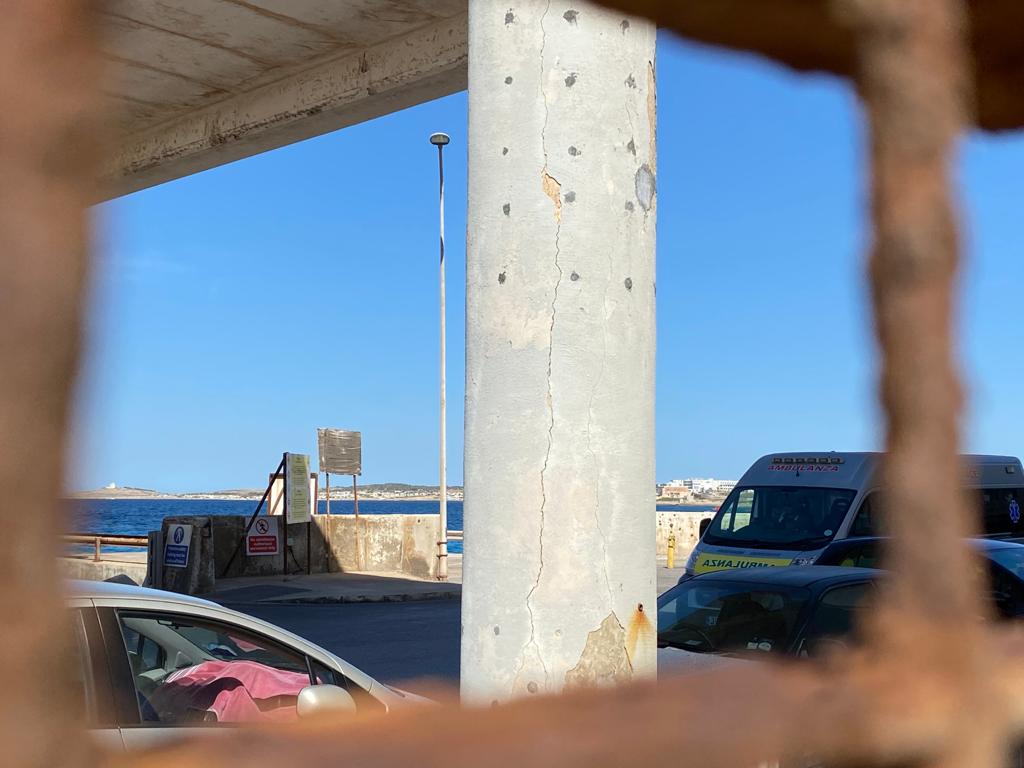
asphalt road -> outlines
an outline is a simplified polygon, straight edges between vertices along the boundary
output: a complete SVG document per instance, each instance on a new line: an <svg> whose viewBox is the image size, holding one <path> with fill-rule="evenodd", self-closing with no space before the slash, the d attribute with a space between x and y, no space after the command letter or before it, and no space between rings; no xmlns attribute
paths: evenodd
<svg viewBox="0 0 1024 768"><path fill-rule="evenodd" d="M406 683L404 687L417 692L431 688L430 679L454 686L458 684L461 605L458 599L401 602L324 604L225 604L229 607L273 623L310 640L358 667L376 679L388 683Z"/></svg>

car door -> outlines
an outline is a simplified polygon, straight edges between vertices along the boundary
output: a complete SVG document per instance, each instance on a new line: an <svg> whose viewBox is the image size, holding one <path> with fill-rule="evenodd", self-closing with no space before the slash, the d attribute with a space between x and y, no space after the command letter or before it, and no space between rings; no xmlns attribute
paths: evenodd
<svg viewBox="0 0 1024 768"><path fill-rule="evenodd" d="M872 581L860 581L833 586L823 591L814 603L798 640L797 655L801 657L817 657L853 646L857 640L857 632L863 615L868 609L876 588Z"/></svg>
<svg viewBox="0 0 1024 768"><path fill-rule="evenodd" d="M85 722L94 741L104 748L117 751L123 748L123 741L117 725L104 645L96 611L88 599L72 598L67 602L68 620L66 624L71 630L71 644L72 664L67 686L67 692L81 720Z"/></svg>
<svg viewBox="0 0 1024 768"><path fill-rule="evenodd" d="M297 719L295 700L300 690L313 683L339 683L330 670L318 665L303 652L252 630L217 619L168 610L137 609L129 607L99 607L98 612L113 684L120 735L127 750L175 741L189 735L212 734L242 723L281 722Z"/></svg>

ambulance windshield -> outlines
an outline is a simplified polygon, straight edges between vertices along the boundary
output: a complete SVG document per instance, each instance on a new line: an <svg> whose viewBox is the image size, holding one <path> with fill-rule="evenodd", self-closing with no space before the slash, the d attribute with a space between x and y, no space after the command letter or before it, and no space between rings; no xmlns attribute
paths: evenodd
<svg viewBox="0 0 1024 768"><path fill-rule="evenodd" d="M795 487L760 486L735 488L721 508L702 539L706 544L771 549L810 550L825 546L834 536L846 517L856 494L855 490L812 487Z"/></svg>

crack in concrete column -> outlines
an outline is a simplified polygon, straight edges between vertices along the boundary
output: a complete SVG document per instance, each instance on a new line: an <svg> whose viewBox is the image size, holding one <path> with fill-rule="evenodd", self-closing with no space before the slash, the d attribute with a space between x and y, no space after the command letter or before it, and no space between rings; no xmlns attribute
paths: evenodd
<svg viewBox="0 0 1024 768"><path fill-rule="evenodd" d="M526 597L526 605L530 620L530 637L523 651L519 672L525 667L527 650L532 646L537 653L545 674L545 689L549 683L549 672L537 645L535 617L533 607L533 597L542 580L544 565L544 537L547 499L545 478L551 454L555 419L552 386L552 375L554 340L558 292L564 274L559 262L560 250L561 206L560 183L547 172L548 153L546 142L546 133L549 117L548 99L545 88L546 20L551 8L551 0L548 1L540 20L541 39L540 54L540 73L539 88L544 110L544 121L541 128L541 146L544 162L541 177L542 189L554 202L556 223L554 265L558 273L553 292L551 306L551 316L547 371L547 403L550 416L547 448L540 474L541 504L539 512L540 519L539 536L539 563L536 578Z"/></svg>

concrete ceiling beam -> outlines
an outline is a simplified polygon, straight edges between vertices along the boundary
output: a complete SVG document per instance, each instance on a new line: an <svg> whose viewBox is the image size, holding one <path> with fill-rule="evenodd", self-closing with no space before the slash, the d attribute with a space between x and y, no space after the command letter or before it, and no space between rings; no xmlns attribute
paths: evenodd
<svg viewBox="0 0 1024 768"><path fill-rule="evenodd" d="M198 110L143 131L118 138L104 170L102 193L106 199L119 196L371 119L467 88L467 19L465 14L444 20L374 46L321 61L274 82L229 97Z"/></svg>

